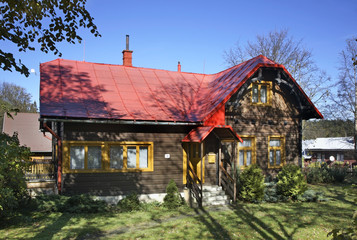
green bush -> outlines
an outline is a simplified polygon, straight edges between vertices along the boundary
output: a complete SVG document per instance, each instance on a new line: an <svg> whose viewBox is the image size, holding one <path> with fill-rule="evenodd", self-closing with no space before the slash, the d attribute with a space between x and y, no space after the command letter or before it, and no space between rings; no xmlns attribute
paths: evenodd
<svg viewBox="0 0 357 240"><path fill-rule="evenodd" d="M316 162L311 164L306 168L304 169L304 173L306 177L308 183L314 184L319 183L343 183L346 178L348 174L347 169L348 171L348 166L343 166L343 162L336 162L330 166L329 166L325 163L319 164L321 163Z"/></svg>
<svg viewBox="0 0 357 240"><path fill-rule="evenodd" d="M332 178L335 183L340 183L344 182L345 178L347 177L347 173L348 167L346 167L340 164L333 164L329 169L330 174Z"/></svg>
<svg viewBox="0 0 357 240"><path fill-rule="evenodd" d="M18 138L16 132L11 138L8 134L1 133L0 136L0 217L12 214L14 210L18 209L21 205L23 203L29 200L29 196L26 188L26 184L24 174L30 165L29 158L30 154L30 150L26 147L20 146Z"/></svg>
<svg viewBox="0 0 357 240"><path fill-rule="evenodd" d="M251 202L255 202L263 200L264 194L264 187L265 189L264 180L264 176L261 169L255 164L254 164L252 165L251 165L239 174L238 181L238 197L243 200L246 201Z"/></svg>
<svg viewBox="0 0 357 240"><path fill-rule="evenodd" d="M269 182L266 182L265 185L263 202L269 202L273 203L280 202L284 202L288 200L288 198L283 196L278 193L277 188L277 183L273 181Z"/></svg>
<svg viewBox="0 0 357 240"><path fill-rule="evenodd" d="M304 173L306 177L307 182L311 184L324 183L329 183L333 182L333 179L331 175L328 167L326 163L323 163L321 164L317 162L311 164L306 168L304 169Z"/></svg>
<svg viewBox="0 0 357 240"><path fill-rule="evenodd" d="M312 190L306 190L303 194L298 197L298 200L304 202L317 202L328 201L328 199L324 196L323 192L319 192Z"/></svg>
<svg viewBox="0 0 357 240"><path fill-rule="evenodd" d="M141 204L139 200L138 195L135 193L131 193L123 199L119 201L117 205L118 209L122 212L128 212L137 211L141 209Z"/></svg>
<svg viewBox="0 0 357 240"><path fill-rule="evenodd" d="M82 195L67 196L59 195L41 195L37 196L35 200L36 204L38 210L44 212L59 212L80 213L93 213L104 212L108 210L108 206L106 202L101 200L97 200L93 199L93 197L89 195L84 194Z"/></svg>
<svg viewBox="0 0 357 240"><path fill-rule="evenodd" d="M277 176L277 190L278 194L279 194L290 199L297 199L298 196L303 194L306 190L307 188L307 184L304 176L301 171L300 167L299 167L295 165L289 164L284 166Z"/></svg>
<svg viewBox="0 0 357 240"><path fill-rule="evenodd" d="M163 206L169 209L175 209L185 204L185 202L183 198L181 196L176 185L175 181L172 179L171 179L168 184L166 188L166 194L164 198L164 201Z"/></svg>

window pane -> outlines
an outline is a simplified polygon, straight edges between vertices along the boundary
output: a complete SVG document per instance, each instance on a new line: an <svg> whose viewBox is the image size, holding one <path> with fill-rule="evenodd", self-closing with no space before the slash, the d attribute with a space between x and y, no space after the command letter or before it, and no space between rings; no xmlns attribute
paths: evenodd
<svg viewBox="0 0 357 240"><path fill-rule="evenodd" d="M269 143L271 147L277 147L281 146L281 142L280 139L270 139L270 143Z"/></svg>
<svg viewBox="0 0 357 240"><path fill-rule="evenodd" d="M127 168L136 168L136 148L135 146L133 147L127 147Z"/></svg>
<svg viewBox="0 0 357 240"><path fill-rule="evenodd" d="M84 146L72 146L74 147L70 147L70 169L84 169L84 163L85 153Z"/></svg>
<svg viewBox="0 0 357 240"><path fill-rule="evenodd" d="M246 164L247 166L251 165L251 160L252 156L251 151L247 151L246 154Z"/></svg>
<svg viewBox="0 0 357 240"><path fill-rule="evenodd" d="M239 166L244 166L244 151L240 150L242 151L239 151Z"/></svg>
<svg viewBox="0 0 357 240"><path fill-rule="evenodd" d="M148 168L148 147L140 147L139 150L139 168Z"/></svg>
<svg viewBox="0 0 357 240"><path fill-rule="evenodd" d="M262 85L260 89L260 99L261 103L267 103L267 86L263 85Z"/></svg>
<svg viewBox="0 0 357 240"><path fill-rule="evenodd" d="M257 103L258 101L258 94L259 96L258 91L258 86L257 84L253 84L252 89L252 101L253 103Z"/></svg>
<svg viewBox="0 0 357 240"><path fill-rule="evenodd" d="M270 165L274 165L274 152L272 149L269 154L269 157Z"/></svg>
<svg viewBox="0 0 357 240"><path fill-rule="evenodd" d="M123 147L121 146L111 146L110 149L110 168L121 169L123 168Z"/></svg>
<svg viewBox="0 0 357 240"><path fill-rule="evenodd" d="M281 152L282 151L278 150L276 152L276 165L280 165L281 163Z"/></svg>
<svg viewBox="0 0 357 240"><path fill-rule="evenodd" d="M239 143L239 147L251 147L251 144L252 142L250 138L243 138L242 141L243 139L243 143L239 142L238 145Z"/></svg>
<svg viewBox="0 0 357 240"><path fill-rule="evenodd" d="M101 167L101 147L99 146L88 146L88 169L100 169Z"/></svg>

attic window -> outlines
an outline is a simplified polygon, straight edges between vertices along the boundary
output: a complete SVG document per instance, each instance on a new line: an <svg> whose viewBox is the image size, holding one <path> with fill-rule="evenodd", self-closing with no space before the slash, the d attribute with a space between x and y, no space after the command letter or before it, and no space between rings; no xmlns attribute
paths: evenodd
<svg viewBox="0 0 357 240"><path fill-rule="evenodd" d="M251 90L252 88L252 92L251 99L252 104L266 105L270 105L271 103L271 83L269 82L265 82L261 81L263 82L258 82L252 83Z"/></svg>

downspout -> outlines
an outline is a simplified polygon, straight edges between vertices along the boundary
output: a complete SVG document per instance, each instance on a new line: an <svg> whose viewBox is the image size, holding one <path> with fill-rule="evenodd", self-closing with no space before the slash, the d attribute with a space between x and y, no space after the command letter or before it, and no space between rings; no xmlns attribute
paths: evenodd
<svg viewBox="0 0 357 240"><path fill-rule="evenodd" d="M58 155L57 178L57 185L58 193L61 193L62 175L62 143L61 139L52 129L47 126L46 122L43 123L44 128L48 131L57 139L58 151Z"/></svg>

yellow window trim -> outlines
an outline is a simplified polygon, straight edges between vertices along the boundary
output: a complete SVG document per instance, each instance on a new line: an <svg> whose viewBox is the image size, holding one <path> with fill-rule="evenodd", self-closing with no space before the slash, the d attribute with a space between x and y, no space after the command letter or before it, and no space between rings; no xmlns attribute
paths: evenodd
<svg viewBox="0 0 357 240"><path fill-rule="evenodd" d="M63 141L63 173L94 173L117 172L147 172L154 171L153 160L153 142L144 142L124 141L120 142L110 141ZM148 146L148 168L139 169L139 154L136 155L136 164L137 168L127 168L127 146L136 146L137 153L139 152L140 146ZM85 169L70 169L70 146L84 146L85 150ZM101 169L87 169L88 155L88 146L101 146ZM110 157L109 153L110 149L110 146L123 146L123 169L116 169L110 168Z"/></svg>
<svg viewBox="0 0 357 240"><path fill-rule="evenodd" d="M239 163L239 151L242 150L251 150L252 154L252 160L251 164L255 164L256 162L256 137L252 135L241 135L239 136L243 139L246 138L250 138L252 141L252 146L250 147L239 147L239 142L237 145L237 164L238 168L243 169L247 167L248 167L244 161L244 166L240 166ZM246 151L244 151L245 156L246 155Z"/></svg>
<svg viewBox="0 0 357 240"><path fill-rule="evenodd" d="M251 105L264 106L271 106L272 104L272 82L270 81L260 81L260 83L258 82L251 83L250 87L251 91L250 101ZM261 86L267 86L267 102L265 103L261 103L260 100L260 92ZM258 85L258 102L253 102L253 85Z"/></svg>
<svg viewBox="0 0 357 240"><path fill-rule="evenodd" d="M275 169L282 168L285 164L285 138L284 136L274 135L268 137L268 168L271 169ZM281 162L279 165L275 165L271 166L270 163L270 150L280 150L281 152ZM275 139L280 139L281 141L281 146L279 147L271 147L270 145L270 141L272 138Z"/></svg>

